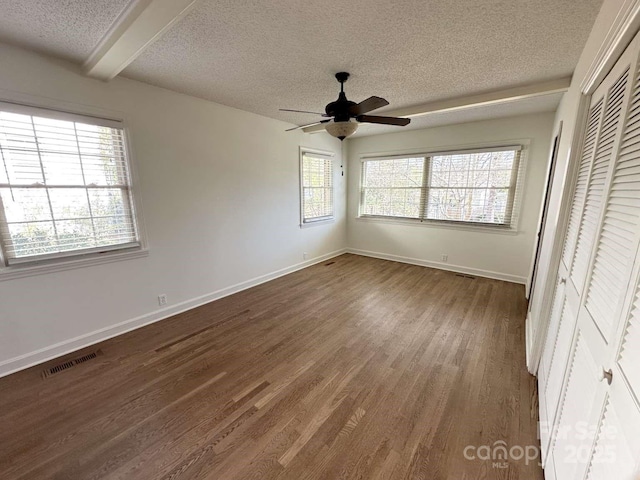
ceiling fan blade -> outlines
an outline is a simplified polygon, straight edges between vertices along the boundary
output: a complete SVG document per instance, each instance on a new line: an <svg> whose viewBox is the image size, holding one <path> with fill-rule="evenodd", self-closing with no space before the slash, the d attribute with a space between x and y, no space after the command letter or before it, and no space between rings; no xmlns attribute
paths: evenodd
<svg viewBox="0 0 640 480"><path fill-rule="evenodd" d="M349 111L351 115L356 116L366 113L385 106L390 104L389 102L383 98L375 96L372 96L357 104L350 107Z"/></svg>
<svg viewBox="0 0 640 480"><path fill-rule="evenodd" d="M301 129L317 125L329 122L332 120L330 119L326 119L328 120L324 120L316 122L295 127L285 130L286 132L291 131L299 129Z"/></svg>
<svg viewBox="0 0 640 480"><path fill-rule="evenodd" d="M279 109L279 111L287 112L302 113L312 114L319 115L326 117L327 115L324 113L308 111L297 110L289 109Z"/></svg>
<svg viewBox="0 0 640 480"><path fill-rule="evenodd" d="M357 122L380 124L401 126L405 126L410 123L411 119L407 118L392 117L378 116L364 115L360 115L356 117Z"/></svg>

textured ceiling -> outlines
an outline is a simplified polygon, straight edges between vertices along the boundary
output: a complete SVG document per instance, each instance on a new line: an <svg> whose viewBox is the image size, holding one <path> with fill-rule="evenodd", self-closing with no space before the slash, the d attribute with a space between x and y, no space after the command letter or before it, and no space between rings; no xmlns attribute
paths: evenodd
<svg viewBox="0 0 640 480"><path fill-rule="evenodd" d="M560 103L563 94L555 93L501 104L473 107L455 111L430 114L412 118L410 124L405 127L398 127L368 124L360 124L354 137L357 137L419 129L500 118L529 114L555 111Z"/></svg>
<svg viewBox="0 0 640 480"><path fill-rule="evenodd" d="M387 98L391 109L568 76L572 73L602 2L598 0L479 0L465 1L439 0L327 0L312 2L293 0L201 0L187 17L147 50L123 72L126 76L296 124L308 123L316 117L278 112L278 107L319 111L337 96L339 85L332 76L336 71L347 70L353 75L345 86L348 98L357 102L373 94Z"/></svg>
<svg viewBox="0 0 640 480"><path fill-rule="evenodd" d="M319 111L338 96L339 86L332 74L345 69L353 75L346 85L347 96L357 102L373 94L387 98L392 104L381 111L518 86L571 75L603 0L395 0L325 0L313 3L291 0L199 0L193 10L143 53L123 72L125 76L295 124L310 123L315 116L277 112L279 107ZM0 40L82 63L126 5L126 0L0 0ZM412 127L433 125L433 121L466 121L478 112L432 115L413 122ZM505 105L482 110L486 116L493 111L504 116ZM394 131L384 127L368 127L368 131Z"/></svg>
<svg viewBox="0 0 640 480"><path fill-rule="evenodd" d="M126 0L0 0L0 41L17 45L79 63L83 63L120 13L130 1Z"/></svg>

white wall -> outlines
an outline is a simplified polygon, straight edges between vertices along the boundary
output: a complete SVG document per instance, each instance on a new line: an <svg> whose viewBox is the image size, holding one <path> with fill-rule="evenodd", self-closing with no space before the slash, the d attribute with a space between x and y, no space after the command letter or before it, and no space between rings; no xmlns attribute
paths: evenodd
<svg viewBox="0 0 640 480"><path fill-rule="evenodd" d="M312 135L284 131L288 124L118 77L107 84L81 76L73 66L0 44L0 99L36 102L81 112L105 111L125 119L129 130L138 182L134 190L141 203L150 251L147 257L17 279L0 281L0 374L49 358L173 313L324 258L346 248L345 179L336 168L336 222L300 229L299 224L299 145L336 152L335 167L341 162L341 142L325 134ZM165 310L158 310L157 294L168 295L169 305ZM303 251L311 261L303 263Z"/></svg>
<svg viewBox="0 0 640 480"><path fill-rule="evenodd" d="M525 283L529 274L548 163L553 113L538 114L379 135L351 139L348 145L349 176L348 183L348 244L351 251L381 257ZM527 152L527 162L519 225L517 234L473 229L463 229L421 224L403 224L371 219L358 219L360 156L381 153L401 153L483 145L505 145L525 139L531 140ZM442 263L441 254L448 254L448 263Z"/></svg>
<svg viewBox="0 0 640 480"><path fill-rule="evenodd" d="M563 239L566 216L567 201L563 202L563 193L565 197L572 187L568 181L569 163L574 136L579 135L583 125L577 125L578 111L582 94L580 85L583 81L616 20L620 20L619 11L634 2L627 0L605 0L576 67L569 90L564 96L555 116L553 130L557 132L562 121L562 131L555 173L552 184L549 206L549 214L544 227L544 240L541 248L538 274L530 307L530 313L527 319L527 353L529 370L533 373L537 370L538 352L531 357L533 344L537 343L539 349L546 334L547 322L557 275L558 262Z"/></svg>

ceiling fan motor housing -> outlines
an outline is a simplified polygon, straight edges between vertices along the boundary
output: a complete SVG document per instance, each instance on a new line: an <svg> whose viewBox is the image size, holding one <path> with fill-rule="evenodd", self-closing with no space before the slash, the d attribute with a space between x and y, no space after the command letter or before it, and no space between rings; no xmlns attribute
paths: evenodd
<svg viewBox="0 0 640 480"><path fill-rule="evenodd" d="M340 92L339 96L337 100L328 104L325 108L326 114L333 117L335 122L347 121L351 118L350 109L351 107L356 105L356 103L352 101L347 100L346 96L344 92Z"/></svg>
<svg viewBox="0 0 640 480"><path fill-rule="evenodd" d="M351 107L356 105L356 103L347 99L344 90L344 84L351 75L347 72L337 72L335 77L341 85L341 91L337 100L328 104L325 108L326 114L333 117L335 122L343 122L348 121L352 116L350 112Z"/></svg>

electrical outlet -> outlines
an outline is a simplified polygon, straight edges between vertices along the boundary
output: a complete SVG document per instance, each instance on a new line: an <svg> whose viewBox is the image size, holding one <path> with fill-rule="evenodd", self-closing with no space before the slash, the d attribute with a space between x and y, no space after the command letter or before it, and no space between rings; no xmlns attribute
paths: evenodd
<svg viewBox="0 0 640 480"><path fill-rule="evenodd" d="M442 260L443 262L447 262L448 260L448 255L446 254L442 254Z"/></svg>
<svg viewBox="0 0 640 480"><path fill-rule="evenodd" d="M303 252L303 258L305 261L308 257L308 253L307 252Z"/></svg>
<svg viewBox="0 0 640 480"><path fill-rule="evenodd" d="M167 305L167 295L165 294L162 294L158 295L158 302L159 306L163 306Z"/></svg>

